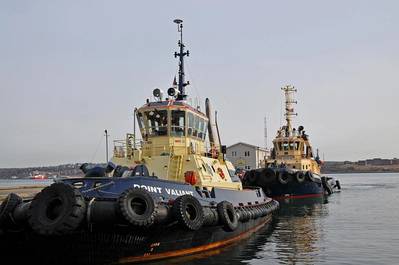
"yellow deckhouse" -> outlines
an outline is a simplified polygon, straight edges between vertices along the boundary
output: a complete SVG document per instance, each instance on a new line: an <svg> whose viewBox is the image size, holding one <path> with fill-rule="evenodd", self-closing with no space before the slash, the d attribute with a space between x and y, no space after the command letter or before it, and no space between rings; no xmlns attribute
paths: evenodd
<svg viewBox="0 0 399 265"><path fill-rule="evenodd" d="M135 111L142 139L137 142L134 134L128 134L125 141L115 141L113 163L131 168L142 164L148 169L148 173L161 179L172 180L189 183L193 185L204 187L217 187L240 190L242 186L237 176L234 175L235 170L233 165L224 159L225 147L220 144L216 122L212 120L209 99L206 100L206 114L202 113L199 107L192 107L186 99L185 87L190 83L184 81L184 63L183 58L189 54L184 48L182 37L182 25L177 21L181 35L179 43L180 51L175 53L175 57L179 57L179 82L174 82L174 86L168 89L168 97L164 99L163 92L159 89L153 90L154 102L147 101L145 105ZM209 145L206 144L207 132L209 136Z"/></svg>

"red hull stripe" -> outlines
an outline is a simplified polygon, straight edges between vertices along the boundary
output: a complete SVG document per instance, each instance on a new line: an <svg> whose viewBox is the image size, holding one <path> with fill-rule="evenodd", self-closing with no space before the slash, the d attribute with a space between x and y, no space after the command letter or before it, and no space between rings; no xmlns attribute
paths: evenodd
<svg viewBox="0 0 399 265"><path fill-rule="evenodd" d="M119 263L141 262L145 261L156 260L175 257L193 254L202 252L210 250L228 245L247 237L254 232L260 229L265 223L270 222L271 216L265 220L265 221L254 227L236 236L229 239L212 243L205 245L192 248L166 252L163 253L153 254L142 256L132 257L120 258Z"/></svg>

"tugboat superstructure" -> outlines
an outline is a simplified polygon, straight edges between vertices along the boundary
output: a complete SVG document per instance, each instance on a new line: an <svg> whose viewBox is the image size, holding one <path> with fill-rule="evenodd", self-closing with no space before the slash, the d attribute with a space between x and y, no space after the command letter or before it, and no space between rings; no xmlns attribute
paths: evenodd
<svg viewBox="0 0 399 265"><path fill-rule="evenodd" d="M306 134L303 126L299 126L298 128L294 128L292 124L292 117L297 116L294 110L294 104L298 103L294 99L294 93L298 91L292 86L288 85L282 88L285 95L285 113L286 125L282 126L277 132L277 136L273 141L273 147L271 153L271 157L265 161L267 166L272 165L282 165L294 169L302 171L309 171L318 174L320 174L321 161L318 155L314 157L313 149L310 143L308 134Z"/></svg>
<svg viewBox="0 0 399 265"><path fill-rule="evenodd" d="M11 193L0 205L0 247L4 253L4 259L11 258L15 261L38 260L42 263L57 264L98 264L142 262L198 253L227 245L246 237L271 221L272 215L279 206L278 202L266 196L260 187L243 188L232 164L225 160L225 147L221 144L216 119L212 118L209 98L206 102L206 113L188 103L185 88L190 82L185 81L184 57L189 55L183 42L182 20L175 19L180 34L179 51L174 54L179 58L178 83L167 89L167 98L159 88L153 91L154 101L149 100L135 112L142 139L138 141L135 134L128 134L125 140L116 142L113 157L106 167L100 166L91 167L86 163L80 166L86 177L78 178L58 179L55 183L45 188L30 200L24 200L16 194ZM46 249L46 256L40 254L42 249ZM206 144L207 133L210 145Z"/></svg>
<svg viewBox="0 0 399 265"><path fill-rule="evenodd" d="M249 171L244 179L244 184L249 185L259 185L264 189L267 195L276 198L282 198L292 197L297 198L321 196L324 194L331 194L335 187L340 188L339 181L329 177L323 177L319 174L322 163L317 150L316 156L310 143L309 136L306 134L303 126L294 128L292 118L298 114L294 111L294 105L298 103L294 98L294 93L298 91L292 86L288 85L280 89L284 92L285 100L285 116L286 124L279 129L273 143L270 156L264 162L264 168Z"/></svg>
<svg viewBox="0 0 399 265"><path fill-rule="evenodd" d="M147 103L135 111L142 139L138 145L133 134L128 134L125 141L116 141L112 161L116 164L132 168L138 165L144 165L148 168L150 175L156 175L161 179L178 181L183 183L189 180L190 184L208 188L217 187L242 190L241 182L232 180L234 169L233 165L224 159L225 148L220 144L214 124L211 119L210 101L206 98L206 106L207 114L201 112L199 107L193 107L188 104L185 88L190 83L185 81L184 62L184 57L189 55L189 51L185 51L182 32L183 26L181 20L174 20L178 25L178 31L180 32L179 49L174 55L179 58L178 83L174 82L172 87L168 88L166 99L161 89L155 89L152 94L157 101ZM206 138L208 132L210 146L206 146Z"/></svg>

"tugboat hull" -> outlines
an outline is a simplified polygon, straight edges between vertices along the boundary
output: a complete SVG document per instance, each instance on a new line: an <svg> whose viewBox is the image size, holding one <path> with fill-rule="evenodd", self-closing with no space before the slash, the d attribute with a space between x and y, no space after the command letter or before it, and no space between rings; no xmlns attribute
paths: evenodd
<svg viewBox="0 0 399 265"><path fill-rule="evenodd" d="M275 199L290 198L304 198L319 197L324 195L324 190L322 184L316 182L306 181L302 183L287 183L289 184L274 183L269 186L265 189L266 194L271 197Z"/></svg>
<svg viewBox="0 0 399 265"><path fill-rule="evenodd" d="M88 178L64 179L44 189L31 201L22 201L18 195L12 194L1 204L0 229L4 229L4 233L0 235L0 247L3 259L13 260L18 263L38 261L42 264L91 264L130 263L157 260L193 254L215 249L235 242L248 236L270 221L273 213L278 207L278 202L266 197L260 188L242 190L238 191L214 188L210 191L197 188L186 184L163 180L152 177L135 177L126 179L110 178ZM201 225L195 228L197 218L201 218ZM151 210L145 222L141 219ZM67 214L68 206L72 211L71 215ZM126 219L126 213L130 213L131 219ZM75 219L81 217L78 226Z"/></svg>
<svg viewBox="0 0 399 265"><path fill-rule="evenodd" d="M138 263L200 253L225 246L247 237L271 221L271 214L266 216L240 223L235 231L227 231L221 226L204 227L197 231L188 231L181 228L177 223L168 227L143 229L130 232L128 228L113 229L108 231L103 228L97 231L77 233L59 238L38 236L32 233L28 234L11 233L4 236L0 239L0 247L2 251L2 259L11 260L17 263L39 261L43 264L98 264L121 263Z"/></svg>

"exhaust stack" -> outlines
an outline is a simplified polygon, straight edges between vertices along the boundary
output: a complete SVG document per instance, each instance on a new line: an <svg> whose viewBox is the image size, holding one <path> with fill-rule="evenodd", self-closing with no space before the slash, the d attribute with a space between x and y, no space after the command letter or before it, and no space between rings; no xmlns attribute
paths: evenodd
<svg viewBox="0 0 399 265"><path fill-rule="evenodd" d="M218 135L216 126L215 121L213 118L212 113L210 102L211 101L207 98L206 97L205 103L206 115L208 118L208 132L210 143L212 148L214 148L220 152L221 145L219 136Z"/></svg>

